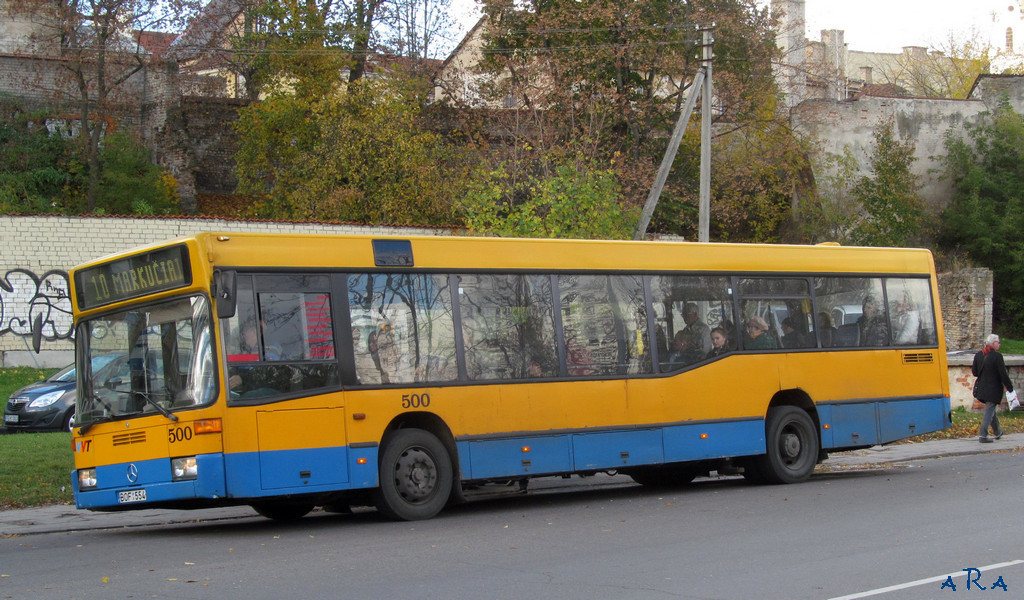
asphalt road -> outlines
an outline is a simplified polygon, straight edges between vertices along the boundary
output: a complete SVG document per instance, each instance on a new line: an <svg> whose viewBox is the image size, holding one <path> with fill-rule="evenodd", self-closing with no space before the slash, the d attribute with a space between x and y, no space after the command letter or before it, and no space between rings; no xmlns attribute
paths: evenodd
<svg viewBox="0 0 1024 600"><path fill-rule="evenodd" d="M1024 596L1024 563L995 566L1023 558L1020 520L1012 507L1018 505L1024 476L1020 452L1009 450L990 454L924 459L873 467L863 464L815 475L808 483L788 486L751 486L739 479L704 480L690 487L662 490L642 488L621 477L585 481L585 485L471 503L446 511L433 520L411 523L385 522L370 510L350 515L317 514L290 525L244 516L218 520L0 537L0 598L204 598L457 599L674 598L729 599L946 598L1003 589L990 587L1001 575L1007 598ZM941 587L948 573L958 592ZM966 590L967 576L973 574L974 588Z"/></svg>

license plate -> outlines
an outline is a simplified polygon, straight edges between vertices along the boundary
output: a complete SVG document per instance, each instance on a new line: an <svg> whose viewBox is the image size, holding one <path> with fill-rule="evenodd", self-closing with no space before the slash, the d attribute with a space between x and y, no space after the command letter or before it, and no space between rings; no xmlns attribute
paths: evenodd
<svg viewBox="0 0 1024 600"><path fill-rule="evenodd" d="M145 489L137 489L118 492L118 503L125 503L144 502L147 498Z"/></svg>
<svg viewBox="0 0 1024 600"><path fill-rule="evenodd" d="M18 423L19 419L19 415L13 414L5 414L4 417L4 422L7 423Z"/></svg>

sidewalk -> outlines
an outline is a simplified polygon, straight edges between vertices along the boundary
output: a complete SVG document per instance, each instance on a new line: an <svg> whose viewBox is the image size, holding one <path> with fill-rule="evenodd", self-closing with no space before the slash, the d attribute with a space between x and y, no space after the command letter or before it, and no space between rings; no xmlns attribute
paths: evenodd
<svg viewBox="0 0 1024 600"><path fill-rule="evenodd" d="M194 510L168 510L160 509L114 512L95 512L77 509L73 506L56 505L26 509L0 510L0 537L74 531L152 526L175 523L202 522L206 523L223 520L264 519L247 506ZM975 454L1024 449L1024 433L1007 435L991 444L980 444L975 437L871 447L867 449L832 454L821 466L827 471L840 471L844 469L928 459L946 456ZM532 489L547 487L539 481ZM563 479L554 485L565 485Z"/></svg>

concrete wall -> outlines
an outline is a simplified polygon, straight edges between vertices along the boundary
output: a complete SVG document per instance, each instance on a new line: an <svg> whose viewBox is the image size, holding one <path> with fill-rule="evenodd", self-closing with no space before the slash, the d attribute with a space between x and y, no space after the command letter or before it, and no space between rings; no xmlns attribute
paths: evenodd
<svg viewBox="0 0 1024 600"><path fill-rule="evenodd" d="M859 174L866 175L870 173L869 159L873 152L873 131L881 122L891 119L900 138L912 142L915 147L915 160L911 171L918 177L919 193L928 209L935 215L948 205L951 197L950 181L944 178L940 157L945 155L944 138L949 131L961 133L965 123L977 121L981 113L992 109L1005 96L1017 113L1024 113L1024 76L984 76L978 80L970 99L960 100L917 98L888 98L865 96L850 101L808 100L791 109L791 123L796 133L811 143L815 178L819 186L825 186L827 174L823 167L830 155L842 155L848 147L858 162ZM828 191L822 187L818 189L826 195Z"/></svg>
<svg viewBox="0 0 1024 600"><path fill-rule="evenodd" d="M943 144L947 130L962 128L965 121L977 119L978 114L986 110L986 105L979 100L964 101L863 97L855 101L839 102L823 100L809 100L794 108L791 119L794 129L812 144L816 180L819 186L825 185L823 166L830 155L841 156L848 147L858 162L859 171L865 175L871 172L869 160L874 150L874 130L883 121L891 119L899 137L913 142L915 146L915 160L912 169L920 184L919 193L925 200L925 206L935 214L948 204L951 197L949 182L941 178L941 166L936 157L946 154Z"/></svg>
<svg viewBox="0 0 1024 600"><path fill-rule="evenodd" d="M156 219L100 217L14 216L2 215L0 221L0 366L63 366L73 361L72 322L68 272L73 266L95 258L141 245L205 231L401 235L447 235L451 230L402 227L376 227L315 223L248 222L219 219L174 218Z"/></svg>

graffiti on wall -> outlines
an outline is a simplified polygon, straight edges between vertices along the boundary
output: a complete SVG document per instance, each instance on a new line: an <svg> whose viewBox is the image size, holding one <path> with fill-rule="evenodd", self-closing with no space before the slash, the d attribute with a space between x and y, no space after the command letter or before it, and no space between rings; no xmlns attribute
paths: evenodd
<svg viewBox="0 0 1024 600"><path fill-rule="evenodd" d="M73 335L73 324L68 275L65 271L53 270L39 276L25 269L12 269L0 279L0 335L14 335L32 339L32 349L38 354L43 340L52 341L60 339L70 339Z"/></svg>

